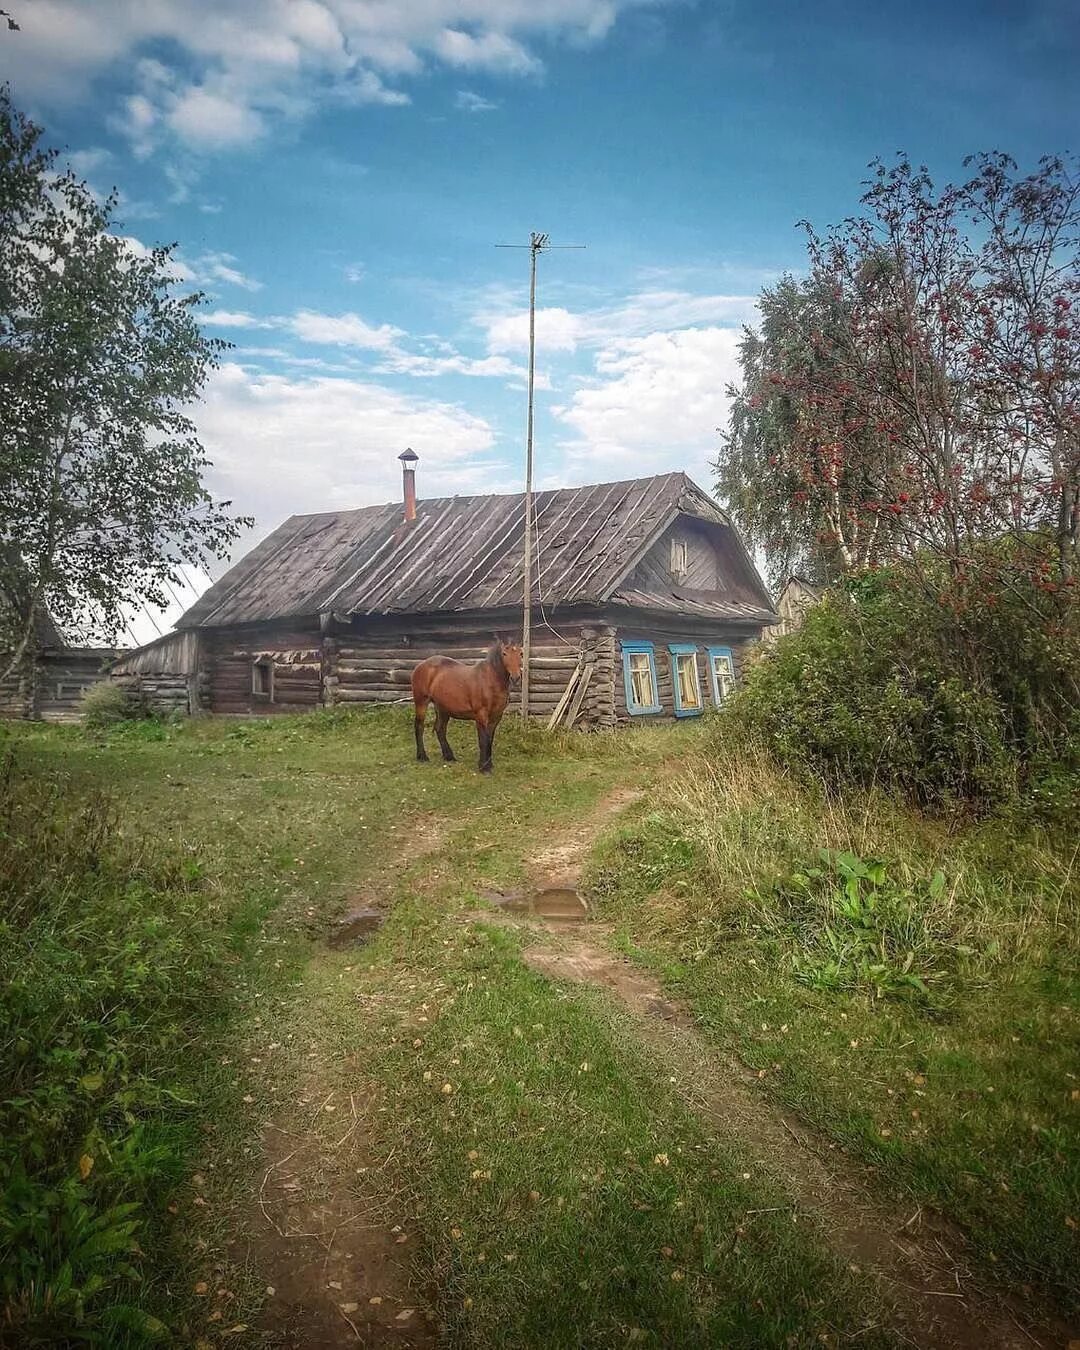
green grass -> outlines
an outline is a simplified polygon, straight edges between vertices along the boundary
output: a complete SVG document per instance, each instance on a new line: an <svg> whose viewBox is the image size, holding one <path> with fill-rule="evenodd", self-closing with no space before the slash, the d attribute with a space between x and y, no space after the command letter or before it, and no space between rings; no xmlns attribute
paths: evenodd
<svg viewBox="0 0 1080 1350"><path fill-rule="evenodd" d="M391 1189L414 1199L405 1226L420 1233L423 1275L434 1290L442 1340L448 1346L544 1348L626 1345L784 1347L830 1344L856 1334L862 1346L894 1344L879 1328L881 1311L868 1291L827 1253L814 1229L792 1224L790 1205L730 1146L712 1136L688 1110L663 1068L641 1056L632 1029L599 994L568 993L526 968L513 935L456 913L467 874L453 861L438 879L442 898L404 899L357 969L355 954L311 967L304 1001L319 1017L317 1040L332 1060L319 1071L322 1085L354 1083L348 1066L360 1061L380 1087L376 1151L395 1160ZM366 1018L356 1018L354 993L363 990Z"/></svg>
<svg viewBox="0 0 1080 1350"><path fill-rule="evenodd" d="M296 981L330 920L359 888L385 889L387 879L408 864L414 834L445 818L451 829L468 820L497 837L541 783L551 804L587 799L629 763L657 754L656 736L624 742L618 759L609 743L551 739L510 726L500 738L497 778L481 779L468 764L415 766L404 714L380 712L248 722L126 723L107 729L21 727L6 729L0 836L0 1343L141 1345L164 1335L161 1323L188 1335L193 1276L222 1245L249 1189L258 1113L236 1053L268 1008L297 1005ZM192 1203L191 1177L208 1157L217 1169L217 1203L199 1208Z"/></svg>
<svg viewBox="0 0 1080 1350"><path fill-rule="evenodd" d="M1041 835L932 828L877 802L865 811L832 809L745 761L721 777L701 773L702 729L663 729L610 737L555 737L507 725L491 780L474 772L471 737L454 727L461 763L415 765L407 716L388 710L244 722L128 723L106 731L29 727L6 733L17 763L3 797L0 1034L2 1344L143 1346L161 1338L217 1344L223 1326L256 1324L265 1277L235 1262L262 1172L261 1124L289 1118L312 1062L330 1085L376 1091L370 1146L394 1162L363 1183L376 1208L405 1195L422 1259L419 1277L450 1346L747 1345L888 1344L880 1310L861 1278L837 1267L814 1230L773 1209L785 1200L686 1107L667 1067L636 1045L631 1024L600 996L551 984L529 971L514 943L475 910L477 891L520 883L527 856L582 818L608 789L636 782L652 790L638 821L603 855L596 882L628 945L692 1000L707 1032L766 1070L765 1087L878 1165L885 1182L950 1210L1015 1281L1039 1283L1070 1305L1076 1156L1075 892L1066 857ZM881 895L838 961L823 932L844 927L842 881L819 847L889 858ZM390 904L387 924L363 954L327 952L320 939L352 896ZM192 1286L206 1278L231 1290L227 1318L213 1325ZM882 976L905 962L912 942L923 988Z"/></svg>
<svg viewBox="0 0 1080 1350"><path fill-rule="evenodd" d="M832 801L798 788L752 753L732 757L718 745L691 761L598 861L593 881L623 945L690 1002L707 1034L764 1073L763 1088L874 1166L887 1185L946 1212L966 1229L984 1263L1016 1287L1038 1289L1068 1315L1080 1309L1080 987L1077 964L1080 903L1074 841L1003 817L976 824L926 821L878 796Z"/></svg>

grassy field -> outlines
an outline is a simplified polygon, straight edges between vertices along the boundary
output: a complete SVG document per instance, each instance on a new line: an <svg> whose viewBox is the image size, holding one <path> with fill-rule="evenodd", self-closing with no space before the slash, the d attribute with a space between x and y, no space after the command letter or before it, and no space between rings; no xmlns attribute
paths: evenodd
<svg viewBox="0 0 1080 1350"><path fill-rule="evenodd" d="M881 797L835 802L797 789L760 757L726 754L718 744L669 781L638 820L610 844L594 869L594 886L618 927L618 941L688 1000L709 1036L757 1070L770 1094L873 1166L893 1191L935 1207L961 1224L985 1265L1020 1290L1037 1289L1073 1318L1080 1310L1080 882L1073 832L1055 836L1015 817L973 823L922 820Z"/></svg>
<svg viewBox="0 0 1080 1350"><path fill-rule="evenodd" d="M996 859L992 839L908 837L904 823L875 817L876 836L858 839L864 861L887 838L915 870L875 884L899 916L908 889L942 916L916 958L836 959L819 918L838 880L816 849L851 846L842 825L773 782L702 779L699 729L675 728L611 738L555 738L506 727L491 780L469 764L415 766L405 715L388 711L245 722L139 723L96 734L76 728L19 728L6 734L0 905L1 1344L274 1344L260 1311L268 1280L243 1240L255 1224L265 1127L311 1128L310 1083L368 1102L363 1147L381 1166L351 1176L356 1199L406 1227L419 1299L447 1344L465 1346L784 1346L893 1343L873 1287L834 1259L812 1226L794 1224L773 1184L689 1108L678 1086L602 996L549 983L524 965L515 935L484 921L477 894L521 882L528 857L617 786L641 784L650 794L636 821L602 853L595 881L627 944L689 997L709 1034L765 1069L770 1089L877 1163L887 1181L951 1209L1016 1280L1036 1279L1067 1303L1075 1152L1074 893L1056 850L1033 839L1021 855ZM353 897L386 906L388 921L362 953L328 951L323 938ZM958 890L952 860L961 855L969 878Z"/></svg>

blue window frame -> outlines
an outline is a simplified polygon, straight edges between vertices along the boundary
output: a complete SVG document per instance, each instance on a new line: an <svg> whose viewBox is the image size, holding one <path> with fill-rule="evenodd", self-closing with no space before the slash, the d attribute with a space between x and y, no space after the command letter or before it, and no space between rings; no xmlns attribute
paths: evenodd
<svg viewBox="0 0 1080 1350"><path fill-rule="evenodd" d="M715 706L720 707L735 686L735 669L734 656L731 648L724 646L710 646L706 648L713 696Z"/></svg>
<svg viewBox="0 0 1080 1350"><path fill-rule="evenodd" d="M675 713L677 717L701 716L704 706L697 660L697 647L693 644L670 644L668 648L671 658L671 668L674 693Z"/></svg>
<svg viewBox="0 0 1080 1350"><path fill-rule="evenodd" d="M654 648L650 641L623 641L621 645L627 710L632 715L656 714L662 711L659 699Z"/></svg>

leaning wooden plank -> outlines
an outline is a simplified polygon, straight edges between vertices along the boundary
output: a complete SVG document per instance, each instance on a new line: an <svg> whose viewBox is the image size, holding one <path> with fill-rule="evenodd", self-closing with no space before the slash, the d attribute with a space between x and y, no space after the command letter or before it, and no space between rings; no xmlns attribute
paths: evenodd
<svg viewBox="0 0 1080 1350"><path fill-rule="evenodd" d="M566 725L568 729L572 729L583 704L584 697L591 679L594 668L594 663L590 662L585 668L566 719Z"/></svg>
<svg viewBox="0 0 1080 1350"><path fill-rule="evenodd" d="M577 682L581 674L582 666L580 660L575 667L565 688L548 722L548 729L552 729L557 725L571 698Z"/></svg>

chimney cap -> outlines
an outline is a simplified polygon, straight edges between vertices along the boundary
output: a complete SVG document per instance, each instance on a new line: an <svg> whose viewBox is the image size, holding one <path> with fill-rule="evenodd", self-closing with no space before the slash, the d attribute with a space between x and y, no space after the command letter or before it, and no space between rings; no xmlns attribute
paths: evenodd
<svg viewBox="0 0 1080 1350"><path fill-rule="evenodd" d="M406 464L418 461L419 457L409 446L405 451L398 456L399 460Z"/></svg>

